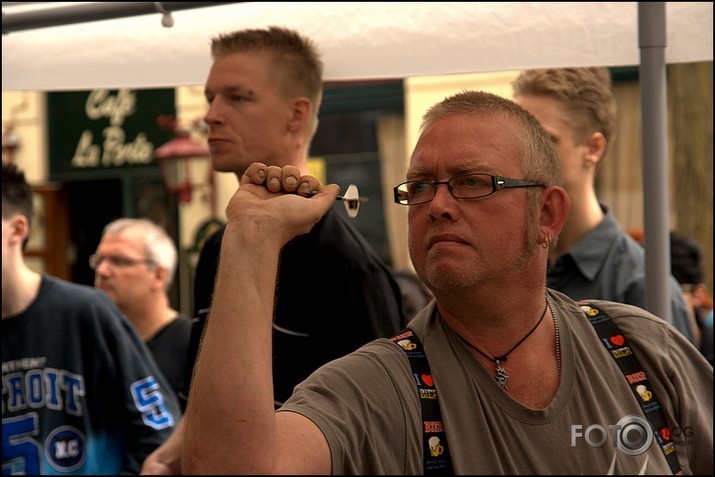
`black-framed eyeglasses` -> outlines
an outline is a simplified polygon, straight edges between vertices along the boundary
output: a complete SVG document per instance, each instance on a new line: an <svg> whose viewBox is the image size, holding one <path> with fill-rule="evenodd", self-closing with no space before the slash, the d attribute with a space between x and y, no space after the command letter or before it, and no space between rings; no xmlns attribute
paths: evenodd
<svg viewBox="0 0 715 477"><path fill-rule="evenodd" d="M102 262L106 260L112 267L121 268L142 264L155 265L155 261L148 259L135 259L119 256L106 256L98 254L92 254L89 258L89 265L91 269L96 270Z"/></svg>
<svg viewBox="0 0 715 477"><path fill-rule="evenodd" d="M445 181L420 180L403 182L393 189L395 203L402 205L415 205L422 204L432 201L435 196L437 187L442 184L446 184L453 197L463 199L472 199L486 197L502 189L532 187L546 187L546 184L531 181L507 178L484 173L474 173L457 176Z"/></svg>

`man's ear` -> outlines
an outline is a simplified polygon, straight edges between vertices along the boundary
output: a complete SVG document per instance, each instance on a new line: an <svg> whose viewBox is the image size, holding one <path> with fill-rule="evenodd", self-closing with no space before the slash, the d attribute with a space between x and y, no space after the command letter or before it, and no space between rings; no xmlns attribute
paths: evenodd
<svg viewBox="0 0 715 477"><path fill-rule="evenodd" d="M307 97L296 97L291 102L291 115L288 124L288 130L294 133L299 131L305 127L309 123L312 110L312 103Z"/></svg>
<svg viewBox="0 0 715 477"><path fill-rule="evenodd" d="M540 224L544 231L552 237L557 237L561 231L568 217L571 205L569 196L563 187L557 186L550 186L545 189L542 198L542 209L541 213Z"/></svg>
<svg viewBox="0 0 715 477"><path fill-rule="evenodd" d="M607 146L607 142L604 136L601 132L595 132L590 135L586 142L587 148L586 162L592 167L595 167L599 163L605 152Z"/></svg>
<svg viewBox="0 0 715 477"><path fill-rule="evenodd" d="M164 290L164 286L168 278L168 270L164 266L158 265L154 265L153 271L154 273L154 278L153 282L156 287L160 290Z"/></svg>
<svg viewBox="0 0 715 477"><path fill-rule="evenodd" d="M9 243L18 243L22 245L27 239L30 233L30 227L29 222L26 216L20 214L16 214L9 219L10 225L10 230Z"/></svg>

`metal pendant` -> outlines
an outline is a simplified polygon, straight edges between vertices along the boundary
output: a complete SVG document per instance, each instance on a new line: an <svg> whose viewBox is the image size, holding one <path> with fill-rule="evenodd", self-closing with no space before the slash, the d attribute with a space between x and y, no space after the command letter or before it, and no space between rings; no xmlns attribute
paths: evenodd
<svg viewBox="0 0 715 477"><path fill-rule="evenodd" d="M500 387L507 391L507 382L509 377L506 372L506 371L501 365L500 360L495 360L496 366L496 374L495 378Z"/></svg>

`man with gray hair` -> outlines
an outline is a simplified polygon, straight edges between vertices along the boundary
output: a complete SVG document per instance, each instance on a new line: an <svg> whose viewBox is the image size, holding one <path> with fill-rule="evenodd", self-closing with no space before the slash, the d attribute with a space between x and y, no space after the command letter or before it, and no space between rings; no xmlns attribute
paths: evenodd
<svg viewBox="0 0 715 477"><path fill-rule="evenodd" d="M428 109L403 182L393 188L395 203L408 208L408 247L415 272L435 298L408 323L406 331L390 339L377 339L319 368L297 386L279 410L273 410L272 361L272 328L277 270L283 246L310 229L333 206L340 189L335 183L325 186L293 165L279 166L256 163L249 166L229 204L212 307L192 380L191 403L185 415L180 471L186 474L374 475L713 474L712 368L681 332L640 307L603 300L580 302L546 286L549 249L569 217L570 202L552 140L533 116L507 99L484 92L464 91ZM292 302L293 310L313 310L322 297ZM603 429L604 440L596 444L586 435L593 429Z"/></svg>
<svg viewBox="0 0 715 477"><path fill-rule="evenodd" d="M176 393L183 410L187 402L180 393L186 365L192 324L190 320L171 307L168 294L177 266L177 251L174 242L164 229L148 219L121 218L109 223L105 228L95 254L90 257L90 265L95 271L95 287L105 292L128 318L134 326L141 339L147 344L160 368Z"/></svg>

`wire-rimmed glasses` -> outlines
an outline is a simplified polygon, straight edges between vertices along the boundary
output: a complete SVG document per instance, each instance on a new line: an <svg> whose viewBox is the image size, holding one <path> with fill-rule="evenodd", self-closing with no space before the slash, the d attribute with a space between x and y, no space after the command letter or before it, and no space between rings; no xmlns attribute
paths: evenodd
<svg viewBox="0 0 715 477"><path fill-rule="evenodd" d="M122 268L144 263L151 265L155 264L154 260L147 259L132 259L127 257L117 256L106 256L98 254L92 254L89 258L89 265L91 269L96 270L102 262L106 260L112 267L118 268Z"/></svg>

